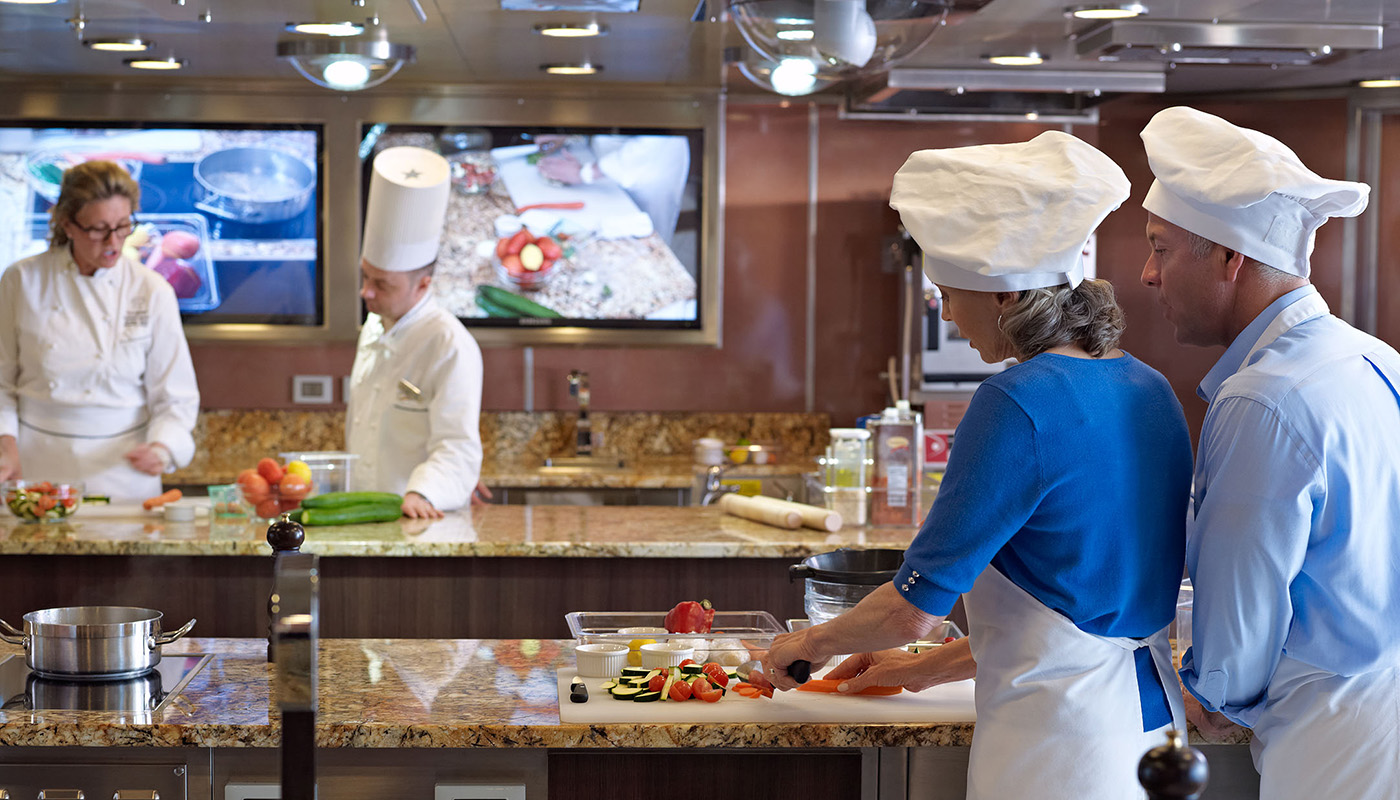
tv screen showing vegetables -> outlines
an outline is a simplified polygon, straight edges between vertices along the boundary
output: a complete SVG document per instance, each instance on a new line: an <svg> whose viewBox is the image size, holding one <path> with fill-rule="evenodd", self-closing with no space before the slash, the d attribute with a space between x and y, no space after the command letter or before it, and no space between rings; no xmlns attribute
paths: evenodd
<svg viewBox="0 0 1400 800"><path fill-rule="evenodd" d="M140 202L131 234L123 241L123 255L161 274L174 289L185 324L243 323L319 326L324 318L320 212L322 131L319 125L131 124L27 121L0 123L0 269L48 248L50 210L58 198L65 169L90 159L114 161L128 171L140 187Z"/></svg>
<svg viewBox="0 0 1400 800"><path fill-rule="evenodd" d="M449 161L452 185L445 229L432 282L438 302L472 328L567 327L674 330L701 328L703 132L698 129L472 126L366 125L359 150L363 165L362 200L367 196L373 156L387 147L410 145L435 150Z"/></svg>

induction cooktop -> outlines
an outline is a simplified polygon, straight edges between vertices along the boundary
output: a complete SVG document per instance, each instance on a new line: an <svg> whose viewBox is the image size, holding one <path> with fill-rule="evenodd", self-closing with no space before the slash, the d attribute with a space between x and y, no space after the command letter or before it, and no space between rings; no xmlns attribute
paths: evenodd
<svg viewBox="0 0 1400 800"><path fill-rule="evenodd" d="M165 655L152 671L138 677L108 681L96 680L68 681L45 678L31 672L22 653L0 659L0 716L7 712L54 710L85 710L119 712L144 715L160 711L180 692L212 656L208 654L185 654Z"/></svg>

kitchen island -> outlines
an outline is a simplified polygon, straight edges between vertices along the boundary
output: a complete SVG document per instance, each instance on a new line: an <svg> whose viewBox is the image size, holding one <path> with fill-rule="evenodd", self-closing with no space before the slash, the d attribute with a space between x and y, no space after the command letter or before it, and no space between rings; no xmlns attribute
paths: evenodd
<svg viewBox="0 0 1400 800"><path fill-rule="evenodd" d="M699 791L789 792L810 798L961 798L972 723L561 724L556 693L556 669L573 666L571 640L322 640L320 651L320 707L315 731L323 797L432 797L434 785L490 782L525 786L529 798L702 796ZM187 774L188 797L223 799L230 784L276 784L278 776L279 721L272 698L265 640L187 639L167 647L165 653L212 653L212 658L177 696L155 715L97 711L24 711L9 703L0 713L0 789L7 764L158 764ZM1210 751L1235 760L1245 748L1222 745ZM598 696L588 702L622 702Z"/></svg>
<svg viewBox="0 0 1400 800"><path fill-rule="evenodd" d="M433 522L411 520L309 529L303 550L322 556L322 633L331 638L556 638L569 635L562 615L575 610L664 610L685 599L710 598L719 608L768 610L780 619L802 617L802 582L788 583L787 568L807 556L846 547L907 547L915 529L850 527L834 533L804 529L789 531L726 515L714 507L602 506L492 506L452 514ZM197 617L197 636L246 637L264 635L272 568L265 521L198 517L195 522L165 522L160 514L131 506L86 506L66 521L40 524L0 518L0 617L14 621L29 610L68 605L137 605L162 610L170 628Z"/></svg>

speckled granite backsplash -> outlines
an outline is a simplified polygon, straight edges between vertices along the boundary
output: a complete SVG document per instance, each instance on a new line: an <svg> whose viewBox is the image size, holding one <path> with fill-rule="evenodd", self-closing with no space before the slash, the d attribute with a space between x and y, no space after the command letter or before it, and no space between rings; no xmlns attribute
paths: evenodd
<svg viewBox="0 0 1400 800"><path fill-rule="evenodd" d="M632 458L646 456L690 456L693 440L709 435L733 443L743 436L755 443L776 443L788 459L814 459L826 446L830 421L826 414L767 412L744 413L626 412L593 412L590 416L598 454ZM214 410L202 412L194 430L197 451L190 465L164 478L166 483L190 485L231 482L242 469L254 467L260 458L295 450L340 450L344 448L344 413L340 411ZM572 455L576 437L576 414L571 412L485 412L480 419L485 461L536 462L552 455Z"/></svg>

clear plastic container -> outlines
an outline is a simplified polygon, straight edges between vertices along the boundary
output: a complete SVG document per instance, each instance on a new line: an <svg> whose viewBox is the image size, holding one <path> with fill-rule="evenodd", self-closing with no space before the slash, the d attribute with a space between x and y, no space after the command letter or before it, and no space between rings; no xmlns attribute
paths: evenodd
<svg viewBox="0 0 1400 800"><path fill-rule="evenodd" d="M814 626L831 620L855 607L861 600L880 586L875 584L838 583L810 579L805 579L804 607L807 617Z"/></svg>
<svg viewBox="0 0 1400 800"><path fill-rule="evenodd" d="M716 611L711 633L665 633L663 625L667 611L650 612L568 612L566 617L571 633L580 644L607 642L628 644L635 639L685 643L694 647L696 660L712 660L722 664L736 666L754 658L756 653L767 649L774 638L785 630L768 611ZM638 628L658 629L663 632L637 633Z"/></svg>
<svg viewBox="0 0 1400 800"><path fill-rule="evenodd" d="M360 457L356 454L334 451L291 451L279 453L284 464L294 461L302 461L310 467L312 487L307 497L330 492L353 491L351 476L352 462Z"/></svg>
<svg viewBox="0 0 1400 800"><path fill-rule="evenodd" d="M839 512L844 522L850 524L865 524L868 520L868 502L869 492L866 465L866 455L871 434L869 430L856 428L832 428L830 432L830 441L823 462L823 495L826 508Z"/></svg>

